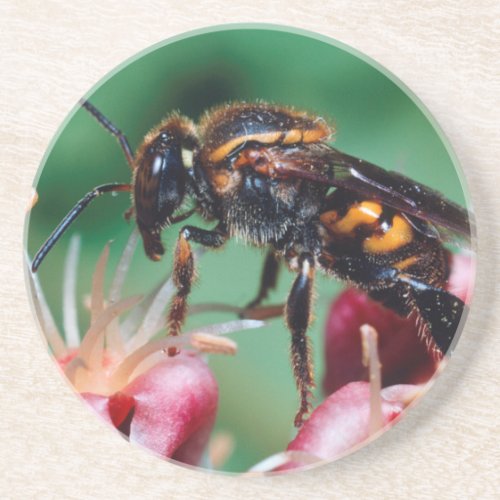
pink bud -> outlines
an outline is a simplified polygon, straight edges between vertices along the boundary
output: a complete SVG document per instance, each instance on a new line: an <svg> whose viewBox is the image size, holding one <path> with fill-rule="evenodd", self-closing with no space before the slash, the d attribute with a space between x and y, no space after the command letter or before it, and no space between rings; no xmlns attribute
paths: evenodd
<svg viewBox="0 0 500 500"><path fill-rule="evenodd" d="M365 294L354 289L350 289L340 294L331 307L326 326L325 345L326 372L323 381L324 394L331 394L349 382L364 380L368 380L368 370L362 363L362 354L360 328L363 324L368 324L378 331L378 351L382 367L382 385L386 386L398 383L420 383L429 379L435 371L436 362L418 337L415 321L401 317L372 300Z"/></svg>
<svg viewBox="0 0 500 500"><path fill-rule="evenodd" d="M370 428L371 409L370 402L370 385L366 382L353 382L345 386L330 396L318 407L314 410L310 417L300 429L294 440L289 445L286 451L297 451L304 452L321 460L333 460L347 453L355 447L360 446L371 437ZM380 394L381 400L382 428L390 424L395 418L399 416L405 407L418 393L418 387L410 385L398 385L382 390ZM297 462L290 462L278 470L284 470L305 465Z"/></svg>
<svg viewBox="0 0 500 500"><path fill-rule="evenodd" d="M205 362L198 355L183 352L172 358L167 357L110 397L106 397L88 393L82 394L83 398L106 420L127 436L131 442L137 443L153 451L166 458L172 458L191 465L198 464L215 420L218 398L218 388L214 377Z"/></svg>

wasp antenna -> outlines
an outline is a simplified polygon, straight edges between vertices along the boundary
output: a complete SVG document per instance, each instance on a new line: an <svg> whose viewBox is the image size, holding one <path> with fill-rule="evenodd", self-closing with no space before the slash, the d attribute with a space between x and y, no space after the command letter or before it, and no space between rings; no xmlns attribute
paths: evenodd
<svg viewBox="0 0 500 500"><path fill-rule="evenodd" d="M44 258L68 228L85 208L89 205L92 200L101 195L108 192L130 192L133 186L129 184L107 184L96 187L88 193L80 200L74 206L62 220L36 254L32 263L32 272L36 272Z"/></svg>
<svg viewBox="0 0 500 500"><path fill-rule="evenodd" d="M127 161L131 169L135 170L134 156L126 136L106 117L94 106L88 100L81 99L79 102L81 106L89 112L101 125L117 139L125 155Z"/></svg>

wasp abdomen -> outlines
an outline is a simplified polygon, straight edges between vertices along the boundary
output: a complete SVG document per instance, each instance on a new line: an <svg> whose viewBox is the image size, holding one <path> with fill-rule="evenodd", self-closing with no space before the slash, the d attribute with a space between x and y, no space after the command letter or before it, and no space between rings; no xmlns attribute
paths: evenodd
<svg viewBox="0 0 500 500"><path fill-rule="evenodd" d="M320 215L320 222L330 235L337 240L350 240L358 246L361 252L373 254L386 254L400 250L413 242L415 231L408 221L401 214L385 208L377 201L365 200L360 202L355 202L349 205L326 211Z"/></svg>
<svg viewBox="0 0 500 500"><path fill-rule="evenodd" d="M400 273L406 273L435 286L443 286L448 276L447 251L438 240L426 237L422 232L416 231L408 220L400 213L384 206L378 200L361 200L346 192L338 190L329 197L326 209L320 216L320 223L323 230L324 243L322 256L320 260L325 268L342 278L351 281L368 290L390 285Z"/></svg>
<svg viewBox="0 0 500 500"><path fill-rule="evenodd" d="M340 190L329 197L326 210L320 216L320 222L323 229L324 245L318 261L325 270L364 289L374 298L404 317L416 310L419 318L419 334L428 345L432 338L442 354L447 351L463 310L463 303L446 291L446 283L449 276L449 252L438 239L426 236L425 232L417 231L403 214L386 207L375 200L360 200L346 192ZM444 304L441 308L428 306L434 300Z"/></svg>

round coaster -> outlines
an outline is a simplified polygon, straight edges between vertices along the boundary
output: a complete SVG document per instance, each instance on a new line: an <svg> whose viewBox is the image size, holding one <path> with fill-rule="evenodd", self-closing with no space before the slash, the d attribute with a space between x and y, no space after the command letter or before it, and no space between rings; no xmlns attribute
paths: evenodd
<svg viewBox="0 0 500 500"><path fill-rule="evenodd" d="M473 283L472 222L462 175L448 143L427 110L404 85L368 58L333 40L286 28L253 25L221 27L189 33L149 49L120 66L81 99L58 131L39 169L34 185L36 191L26 225L27 271L32 304L54 360L76 392L116 433L164 458L213 472L279 472L311 467L344 456L390 428L421 397L449 359L465 318Z"/></svg>

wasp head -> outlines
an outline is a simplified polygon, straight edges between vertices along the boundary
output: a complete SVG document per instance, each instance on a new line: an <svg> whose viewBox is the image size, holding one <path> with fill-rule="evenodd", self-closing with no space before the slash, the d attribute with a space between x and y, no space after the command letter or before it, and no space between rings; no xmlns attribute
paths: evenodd
<svg viewBox="0 0 500 500"><path fill-rule="evenodd" d="M161 241L161 230L168 226L174 213L181 205L185 195L188 176L187 169L191 167L192 150L198 145L194 127L191 121L178 115L172 115L164 121L147 135L136 156L136 165L134 181L134 196L136 220L143 239L146 254L153 260L159 260L165 249Z"/></svg>

